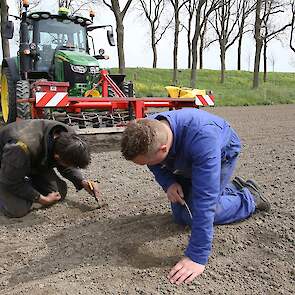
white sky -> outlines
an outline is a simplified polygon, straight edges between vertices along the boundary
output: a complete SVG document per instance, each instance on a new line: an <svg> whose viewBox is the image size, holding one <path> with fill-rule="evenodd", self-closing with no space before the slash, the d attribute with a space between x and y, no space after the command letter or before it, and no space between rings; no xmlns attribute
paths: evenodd
<svg viewBox="0 0 295 295"><path fill-rule="evenodd" d="M138 12L134 10L130 10L127 14L124 20L125 32L125 40L124 44L126 67L152 67L152 53L149 36L149 29L148 25L143 19L138 16ZM274 40L269 43L268 51L269 55L274 61L274 70L280 72L294 72L295 68L295 55L289 48L287 39L283 47L280 41ZM158 68L173 68L173 30L170 30L160 42L158 48ZM103 47L110 58L105 65L110 68L118 66L116 47L110 47L107 42L106 31L102 30L97 30L95 34L95 46L96 50ZM255 48L255 44L250 32L245 39L242 54L242 70L253 70ZM219 69L220 65L218 45L217 42L204 52L204 68L211 69ZM186 36L184 30L180 35L178 63L178 66L181 70L187 68L187 59ZM115 36L115 20L112 12L107 7L99 11L94 20L95 24L109 24L113 25ZM227 51L226 60L226 69L235 71L237 62L236 46L235 45ZM57 12L57 6L45 4L42 8L43 11ZM11 8L10 13L15 13L14 0L7 0ZM16 46L10 41L14 56L16 53ZM273 66L270 61L268 63L268 70L272 72Z"/></svg>

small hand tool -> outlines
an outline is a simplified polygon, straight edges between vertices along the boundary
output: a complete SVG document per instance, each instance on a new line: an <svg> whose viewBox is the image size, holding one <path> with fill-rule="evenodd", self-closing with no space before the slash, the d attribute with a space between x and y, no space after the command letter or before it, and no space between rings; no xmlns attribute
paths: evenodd
<svg viewBox="0 0 295 295"><path fill-rule="evenodd" d="M186 202L183 200L184 201L184 205L186 208L189 214L191 219L193 219L192 213L191 212Z"/></svg>

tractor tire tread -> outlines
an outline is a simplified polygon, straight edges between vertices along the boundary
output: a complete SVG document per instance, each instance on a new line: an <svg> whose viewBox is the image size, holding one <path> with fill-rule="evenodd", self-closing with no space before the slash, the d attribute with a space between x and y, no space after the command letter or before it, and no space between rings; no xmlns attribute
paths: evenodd
<svg viewBox="0 0 295 295"><path fill-rule="evenodd" d="M30 98L30 85L28 81L24 80L21 80L16 83L16 98L19 99L25 99ZM31 119L31 104L28 102L24 102L22 103L18 103L17 106L17 116L22 119Z"/></svg>

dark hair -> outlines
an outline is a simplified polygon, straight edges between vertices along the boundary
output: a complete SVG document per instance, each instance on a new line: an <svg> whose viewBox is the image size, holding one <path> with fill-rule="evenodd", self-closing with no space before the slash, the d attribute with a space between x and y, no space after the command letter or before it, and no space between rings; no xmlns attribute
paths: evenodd
<svg viewBox="0 0 295 295"><path fill-rule="evenodd" d="M68 132L62 132L54 139L54 147L53 152L59 156L61 161L62 161L70 166L76 167L83 168L87 167L90 161L90 150L88 144L80 138L77 134Z"/></svg>

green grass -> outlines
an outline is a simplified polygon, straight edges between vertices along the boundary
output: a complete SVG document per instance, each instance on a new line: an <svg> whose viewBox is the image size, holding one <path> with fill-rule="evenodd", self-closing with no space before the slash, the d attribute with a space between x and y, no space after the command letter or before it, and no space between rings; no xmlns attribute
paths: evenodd
<svg viewBox="0 0 295 295"><path fill-rule="evenodd" d="M214 70L197 70L197 88L201 89L212 90L215 96L215 104L220 106L255 105L285 104L290 103L295 103L295 73L269 73L267 83L263 83L261 74L260 88L253 90L252 85L253 73L244 71L226 71L224 84L220 84L220 71ZM166 69L130 68L126 68L127 79L134 81L136 97L164 96L168 96L164 87L172 84L172 69ZM190 70L180 70L178 74L178 86L190 87Z"/></svg>

